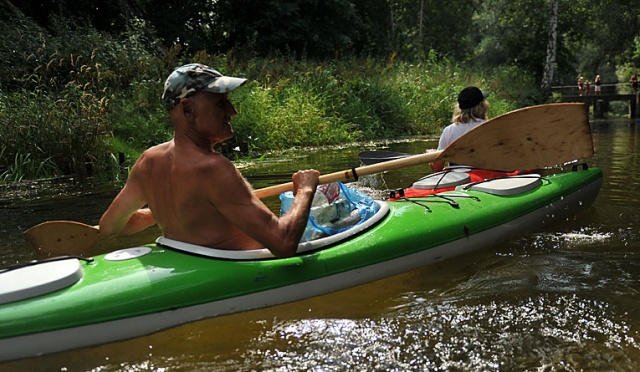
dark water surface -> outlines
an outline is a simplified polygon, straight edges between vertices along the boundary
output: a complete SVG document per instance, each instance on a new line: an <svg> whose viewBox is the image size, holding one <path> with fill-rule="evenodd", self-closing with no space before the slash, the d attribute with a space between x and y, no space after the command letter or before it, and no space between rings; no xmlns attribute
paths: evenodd
<svg viewBox="0 0 640 372"><path fill-rule="evenodd" d="M635 121L619 119L592 122L596 154L588 163L602 168L606 179L594 205L576 216L515 240L422 269L347 290L289 304L197 322L131 340L3 364L0 370L187 371L272 370L276 371L411 370L454 370L635 371L640 369L640 232L639 161L640 135ZM95 224L117 190L106 188L80 190L69 184L41 184L1 189L0 210L0 264L4 266L37 258L20 233L27 228L45 220L66 219ZM313 167L327 173L358 166L357 153L374 145L315 151L301 151L295 156L243 166L243 172L257 189L287 181L294 170ZM383 196L382 190L407 186L425 173L426 165L387 172L384 176L367 177L358 187ZM389 143L388 150L417 153L435 145L434 141ZM121 243L129 246L153 240L160 232L153 230L140 237L126 239ZM277 209L278 198L270 198L267 204Z"/></svg>

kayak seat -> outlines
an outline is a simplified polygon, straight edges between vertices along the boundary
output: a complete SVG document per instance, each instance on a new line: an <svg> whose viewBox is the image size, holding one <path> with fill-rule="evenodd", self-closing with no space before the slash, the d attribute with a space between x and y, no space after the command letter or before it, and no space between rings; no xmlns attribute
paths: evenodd
<svg viewBox="0 0 640 372"><path fill-rule="evenodd" d="M156 239L156 244L177 250L203 256L220 259L235 260L259 260L276 258L267 248L252 250L233 250L217 249L183 242L171 239L161 236ZM323 248L327 248L339 242L352 237L362 232L375 225L387 215L389 211L389 207L386 202L375 200L380 207L376 214L359 224L350 229L337 234L301 243L298 245L297 255L317 250Z"/></svg>
<svg viewBox="0 0 640 372"><path fill-rule="evenodd" d="M5 269L0 269L0 304L8 303L38 296L54 292L68 287L79 281L84 276L84 271L78 259L73 257L63 257L46 261L42 261L32 262Z"/></svg>
<svg viewBox="0 0 640 372"><path fill-rule="evenodd" d="M520 194L534 189L542 185L542 180L540 174L526 174L524 175L512 176L487 180L474 183L468 185L458 186L455 190L473 190L501 196L511 196Z"/></svg>

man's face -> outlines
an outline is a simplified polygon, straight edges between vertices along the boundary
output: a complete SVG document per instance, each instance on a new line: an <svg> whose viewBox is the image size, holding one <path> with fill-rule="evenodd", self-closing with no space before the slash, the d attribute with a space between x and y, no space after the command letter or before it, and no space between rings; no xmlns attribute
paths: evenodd
<svg viewBox="0 0 640 372"><path fill-rule="evenodd" d="M212 144L221 142L232 137L233 133L231 125L231 117L236 116L237 112L231 103L228 98L228 93L223 94L206 92L199 92L191 97L194 108L194 121L195 129L210 139Z"/></svg>

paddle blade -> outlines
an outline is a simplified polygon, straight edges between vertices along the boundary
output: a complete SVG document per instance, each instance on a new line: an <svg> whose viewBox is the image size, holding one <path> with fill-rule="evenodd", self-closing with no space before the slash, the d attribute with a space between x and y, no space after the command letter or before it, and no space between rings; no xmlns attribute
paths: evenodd
<svg viewBox="0 0 640 372"><path fill-rule="evenodd" d="M363 164L368 165L399 159L407 157L414 155L412 154L399 152L379 150L374 151L363 151L358 154L359 159Z"/></svg>
<svg viewBox="0 0 640 372"><path fill-rule="evenodd" d="M580 103L562 103L541 105L516 110L492 119L468 132L445 149L437 159L480 168L509 171L519 169L536 169L554 166L575 160L591 157L594 152L586 105Z"/></svg>
<svg viewBox="0 0 640 372"><path fill-rule="evenodd" d="M48 221L32 227L24 233L25 236L29 242L37 251L46 255L86 255L98 241L99 237L99 230L95 227L90 226L82 223L71 221Z"/></svg>

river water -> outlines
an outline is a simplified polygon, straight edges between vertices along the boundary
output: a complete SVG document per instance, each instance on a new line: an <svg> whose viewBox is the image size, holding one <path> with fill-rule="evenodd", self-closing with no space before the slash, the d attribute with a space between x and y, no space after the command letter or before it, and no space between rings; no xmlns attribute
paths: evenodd
<svg viewBox="0 0 640 372"><path fill-rule="evenodd" d="M580 214L517 239L432 266L346 290L289 304L201 321L131 340L2 364L0 370L100 371L143 370L178 371L245 371L258 370L291 371L395 370L400 371L444 370L484 370L551 371L600 370L637 371L640 367L640 213L638 152L640 145L639 123L628 119L609 119L591 122L596 154L588 163L602 168L606 179L594 204ZM43 182L1 189L0 203L0 264L4 266L37 258L20 233L27 228L46 220L66 219L95 224L117 190L112 187L81 188L70 182ZM363 150L380 149L416 153L435 146L433 139L310 151L250 164L238 164L256 188L287 182L295 169L315 168L327 173L358 166L357 153ZM367 177L356 186L376 195L386 194L383 190L407 186L425 173L426 167L418 166ZM151 230L141 236L124 240L121 244L134 245L153 240L160 232ZM277 210L277 197L266 202Z"/></svg>

